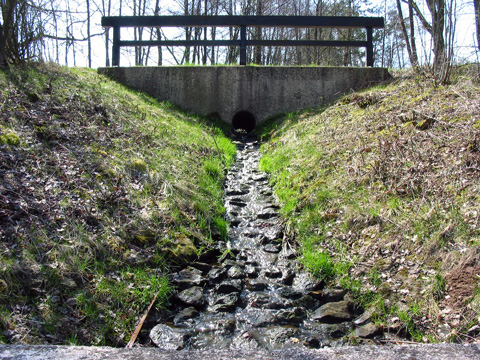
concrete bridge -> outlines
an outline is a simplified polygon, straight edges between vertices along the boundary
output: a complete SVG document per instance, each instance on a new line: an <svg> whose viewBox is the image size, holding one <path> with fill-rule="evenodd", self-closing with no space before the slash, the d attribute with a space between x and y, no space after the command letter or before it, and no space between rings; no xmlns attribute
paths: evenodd
<svg viewBox="0 0 480 360"><path fill-rule="evenodd" d="M168 101L187 111L204 116L219 115L223 121L232 124L234 129L243 129L249 132L262 122L277 115L303 109L318 108L346 93L376 84L390 77L386 68L322 67L275 67L253 66L174 66L172 67L117 67L101 68L97 71L131 88L145 92L162 101Z"/></svg>

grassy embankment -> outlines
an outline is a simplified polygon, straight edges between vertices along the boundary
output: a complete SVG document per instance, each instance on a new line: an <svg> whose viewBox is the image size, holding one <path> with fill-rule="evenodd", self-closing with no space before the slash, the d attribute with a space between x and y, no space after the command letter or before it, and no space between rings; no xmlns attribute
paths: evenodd
<svg viewBox="0 0 480 360"><path fill-rule="evenodd" d="M121 345L126 343L138 320L155 294L159 291L158 308L168 300L169 286L166 276L172 266L188 261L226 235L226 224L223 218L223 177L235 156L235 147L214 124L181 113L144 95L132 92L90 70L65 68L53 65L32 64L0 73L0 342L17 343L48 343Z"/></svg>
<svg viewBox="0 0 480 360"><path fill-rule="evenodd" d="M424 77L401 75L388 84L345 96L337 102L317 111L308 111L289 115L258 130L266 141L260 167L271 174L271 180L282 205L282 211L290 235L299 245L303 266L326 281L349 289L363 306L372 309L375 323L391 333L402 332L416 341L471 341L478 338L480 303L480 88L466 76L459 77L450 85L437 87Z"/></svg>

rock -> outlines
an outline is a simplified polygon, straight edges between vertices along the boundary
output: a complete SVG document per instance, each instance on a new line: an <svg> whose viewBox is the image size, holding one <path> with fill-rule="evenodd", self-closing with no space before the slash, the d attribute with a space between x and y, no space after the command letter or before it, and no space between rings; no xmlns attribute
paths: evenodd
<svg viewBox="0 0 480 360"><path fill-rule="evenodd" d="M239 266L235 265L229 268L227 273L228 277L229 277L233 279L241 279L246 277L245 273L243 271Z"/></svg>
<svg viewBox="0 0 480 360"><path fill-rule="evenodd" d="M199 314L198 310L193 307L189 307L180 311L175 317L173 321L175 325L182 324L190 324L190 326L193 322L193 318L197 317Z"/></svg>
<svg viewBox="0 0 480 360"><path fill-rule="evenodd" d="M205 251L199 256L198 260L201 262L209 263L210 264L216 262L217 260L222 254L219 248L210 248Z"/></svg>
<svg viewBox="0 0 480 360"><path fill-rule="evenodd" d="M292 310L281 310L277 313L276 318L278 323L281 324L289 324L289 325L293 324L297 325L301 324L306 317L307 316L306 311L304 308L297 307Z"/></svg>
<svg viewBox="0 0 480 360"><path fill-rule="evenodd" d="M354 324L357 326L360 326L365 324L368 322L369 322L371 316L375 313L376 309L375 307L371 307L361 315L354 320Z"/></svg>
<svg viewBox="0 0 480 360"><path fill-rule="evenodd" d="M264 246L264 251L271 253L279 253L281 250L281 244L276 244L270 243Z"/></svg>
<svg viewBox="0 0 480 360"><path fill-rule="evenodd" d="M235 280L228 280L224 281L217 286L216 289L216 293L219 294L239 293L242 289L242 281L237 279Z"/></svg>
<svg viewBox="0 0 480 360"><path fill-rule="evenodd" d="M229 294L223 294L215 297L211 309L212 312L225 312L234 311L236 307L236 305L237 301L238 303L239 297L238 293L231 293Z"/></svg>
<svg viewBox="0 0 480 360"><path fill-rule="evenodd" d="M267 208L258 213L257 216L258 219L268 219L273 218L278 216L278 213L274 211L271 209Z"/></svg>
<svg viewBox="0 0 480 360"><path fill-rule="evenodd" d="M186 341L193 335L190 331L183 329L175 328L167 325L161 324L157 324L150 332L150 338L154 344L160 348L167 350L182 350L185 346Z"/></svg>
<svg viewBox="0 0 480 360"><path fill-rule="evenodd" d="M180 300L187 305L189 305L193 306L197 308L201 308L204 307L205 303L205 299L203 293L203 289L200 287L196 286L184 290L180 292L177 296L179 300Z"/></svg>
<svg viewBox="0 0 480 360"><path fill-rule="evenodd" d="M252 265L246 265L245 270L245 274L246 272L247 277L252 278L256 278L258 275L258 268Z"/></svg>
<svg viewBox="0 0 480 360"><path fill-rule="evenodd" d="M306 347L315 348L320 348L321 346L320 340L316 338L312 337L308 337L307 339L306 337L304 344Z"/></svg>
<svg viewBox="0 0 480 360"><path fill-rule="evenodd" d="M282 276L282 271L277 268L272 268L274 267L265 270L265 275L266 277L274 279L275 278L281 278Z"/></svg>
<svg viewBox="0 0 480 360"><path fill-rule="evenodd" d="M290 299L297 299L301 297L302 297L303 294L301 292L297 291L290 287L282 287L281 289L280 287L279 293L281 296Z"/></svg>
<svg viewBox="0 0 480 360"><path fill-rule="evenodd" d="M302 345L298 338L301 337L301 333L300 329L294 327L276 326L270 328L264 332L264 336L268 341L268 342L273 349L281 349L286 347L290 347L296 345Z"/></svg>
<svg viewBox="0 0 480 360"><path fill-rule="evenodd" d="M295 290L305 293L308 293L314 291L320 290L323 288L323 284L320 280L315 280L312 276L307 273L301 273L296 275L293 281L292 285Z"/></svg>
<svg viewBox="0 0 480 360"><path fill-rule="evenodd" d="M232 339L232 348L235 349L248 350L252 350L259 349L260 345L253 332L247 331L245 331L245 332L237 336Z"/></svg>
<svg viewBox="0 0 480 360"><path fill-rule="evenodd" d="M372 338L380 333L380 328L375 325L372 323L368 323L364 325L356 329L355 328L354 334L355 336L363 338Z"/></svg>
<svg viewBox="0 0 480 360"><path fill-rule="evenodd" d="M207 263L200 262L196 262L191 265L191 266L203 272L202 273L202 274L206 274L212 269L212 265L207 264Z"/></svg>
<svg viewBox="0 0 480 360"><path fill-rule="evenodd" d="M347 301L339 301L325 304L316 310L313 315L312 319L319 322L328 323L337 323L346 321L351 320L352 316L349 309L351 304Z"/></svg>
<svg viewBox="0 0 480 360"><path fill-rule="evenodd" d="M343 300L344 300L345 294L346 294L346 290L345 289L327 288L321 292L322 298L323 301L327 303L330 302L337 302Z"/></svg>
<svg viewBox="0 0 480 360"><path fill-rule="evenodd" d="M247 280L246 285L247 289L251 291L262 291L266 289L267 288L267 284L264 282L257 280Z"/></svg>
<svg viewBox="0 0 480 360"><path fill-rule="evenodd" d="M175 285L181 290L189 288L195 286L202 286L206 283L206 279L202 276L202 272L197 269L192 267L188 267L173 275L172 280Z"/></svg>
<svg viewBox="0 0 480 360"><path fill-rule="evenodd" d="M212 284L216 283L226 276L227 270L228 269L216 267L214 268L212 268L207 275L209 282Z"/></svg>

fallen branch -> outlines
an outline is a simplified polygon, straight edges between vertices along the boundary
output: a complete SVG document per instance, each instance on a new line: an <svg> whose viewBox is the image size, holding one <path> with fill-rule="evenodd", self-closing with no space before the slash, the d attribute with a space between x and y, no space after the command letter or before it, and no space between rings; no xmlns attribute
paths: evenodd
<svg viewBox="0 0 480 360"><path fill-rule="evenodd" d="M150 311L154 303L155 302L160 291L158 291L155 295L148 308L144 315L142 317L131 337L129 342L127 343L126 348L132 348L136 340Z"/></svg>

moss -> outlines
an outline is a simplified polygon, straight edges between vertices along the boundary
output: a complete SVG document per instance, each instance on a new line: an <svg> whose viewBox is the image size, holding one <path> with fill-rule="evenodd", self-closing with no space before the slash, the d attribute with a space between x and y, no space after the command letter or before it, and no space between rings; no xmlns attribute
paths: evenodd
<svg viewBox="0 0 480 360"><path fill-rule="evenodd" d="M16 134L12 132L8 132L8 131L4 133L0 133L0 145L5 145L5 144L9 145L18 146L20 145L20 137Z"/></svg>

